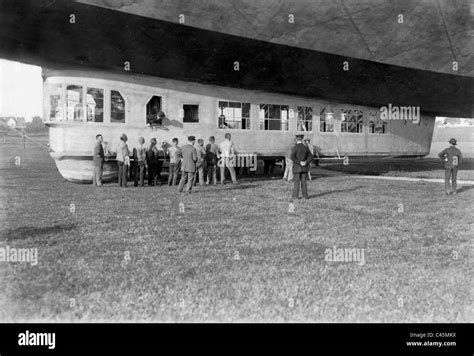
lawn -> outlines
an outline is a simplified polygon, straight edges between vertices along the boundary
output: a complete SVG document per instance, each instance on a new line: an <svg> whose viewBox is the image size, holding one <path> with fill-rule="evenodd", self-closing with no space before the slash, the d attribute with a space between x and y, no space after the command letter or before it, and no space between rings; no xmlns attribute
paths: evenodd
<svg viewBox="0 0 474 356"><path fill-rule="evenodd" d="M371 158L365 159L357 159L349 160L349 164L345 165L341 163L333 164L323 168L326 170L341 172L348 174L354 174L397 177L401 177L437 179L444 179L445 174L443 161L437 158L383 158L379 159ZM459 167L458 176L458 180L469 180L474 181L474 158L464 158L462 163Z"/></svg>
<svg viewBox="0 0 474 356"><path fill-rule="evenodd" d="M130 321L163 322L468 322L474 321L471 301L473 213L474 189L466 185L458 195L445 197L442 184L361 179L345 174L334 176L313 172L317 178L309 183L310 199L297 201L290 207L291 183L275 179L242 180L238 186L198 187L190 196L179 196L176 188L168 186L120 189L114 184L107 184L101 188L67 182L61 177L48 153L29 143L24 151L22 142L0 144L0 247L38 248L38 264L0 262L0 321L29 322L35 321L60 322ZM325 261L325 251L334 247L363 249L366 263ZM21 167L15 166L15 155L23 158Z"/></svg>

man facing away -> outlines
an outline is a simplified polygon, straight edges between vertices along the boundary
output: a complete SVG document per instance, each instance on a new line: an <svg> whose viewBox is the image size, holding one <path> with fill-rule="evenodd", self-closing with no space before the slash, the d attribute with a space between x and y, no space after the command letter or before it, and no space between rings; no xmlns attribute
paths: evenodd
<svg viewBox="0 0 474 356"><path fill-rule="evenodd" d="M148 184L149 186L153 186L157 184L158 159L158 150L156 146L157 142L156 138L152 138L150 142L150 146L146 153L146 158L148 166Z"/></svg>
<svg viewBox="0 0 474 356"><path fill-rule="evenodd" d="M294 176L293 180L294 184L292 199L299 199L299 195L300 187L301 185L302 194L304 198L309 199L307 191L307 176L309 163L312 161L313 157L309 149L303 142L303 135L296 135L296 144L292 149L290 157L293 162L293 172Z"/></svg>
<svg viewBox="0 0 474 356"><path fill-rule="evenodd" d="M439 153L439 158L444 159L445 165L445 187L446 195L457 194L456 190L457 188L457 175L458 167L462 162L462 154L460 150L454 146L458 145L457 144L457 140L453 138L448 141L452 145ZM452 187L451 184L451 179L452 181Z"/></svg>
<svg viewBox="0 0 474 356"><path fill-rule="evenodd" d="M215 139L214 135L209 137L209 142L206 146L206 156L207 176L207 180L206 184L210 184L212 179L213 184L216 185L217 183L217 178L216 174L217 170L217 163L219 151L219 147L215 143Z"/></svg>
<svg viewBox="0 0 474 356"><path fill-rule="evenodd" d="M180 148L178 145L178 139L173 137L171 146L166 149L169 155L170 160L169 164L169 168L168 185L176 185L180 168L181 157L182 153Z"/></svg>
<svg viewBox="0 0 474 356"><path fill-rule="evenodd" d="M120 137L121 143L118 145L116 158L118 165L118 185L122 187L127 187L127 171L130 164L130 158L129 160L130 153L128 147L126 143L128 139L126 135L123 133Z"/></svg>
<svg viewBox="0 0 474 356"><path fill-rule="evenodd" d="M229 170L231 177L232 183L237 183L237 181L234 167L235 163L234 146L231 140L231 134L226 132L224 141L220 143L219 148L220 156L220 176L221 184L224 184L225 178L225 167Z"/></svg>
<svg viewBox="0 0 474 356"><path fill-rule="evenodd" d="M144 185L144 181L145 169L148 168L146 158L146 154L147 150L144 144L146 140L142 137L138 138L139 143L139 147L134 149L134 157L136 160L135 164L134 177L134 185L138 187L138 180L141 187L145 186Z"/></svg>
<svg viewBox="0 0 474 356"><path fill-rule="evenodd" d="M166 151L167 143L163 141L161 144L161 149L157 146L156 145L157 159L158 164L156 172L156 178L157 182L161 185L161 172L163 165L166 160Z"/></svg>
<svg viewBox="0 0 474 356"><path fill-rule="evenodd" d="M97 186L102 186L103 165L104 157L104 150L102 144L103 140L103 136L101 134L97 134L99 135L96 135L96 141L94 147L94 151L93 162L94 166L93 177L93 185L99 187Z"/></svg>
<svg viewBox="0 0 474 356"><path fill-rule="evenodd" d="M199 185L202 186L204 185L204 178L206 166L206 159L205 161L206 154L206 150L204 147L204 140L199 138L198 142L198 146L196 147L197 155L196 170L194 180L194 185L196 185L198 176L199 176Z"/></svg>
<svg viewBox="0 0 474 356"><path fill-rule="evenodd" d="M181 147L182 159L182 174L178 190L181 194L186 183L186 187L184 190L185 193L190 193L192 189L194 177L196 170L196 163L198 159L196 148L194 147L195 141L195 136L188 136L188 144Z"/></svg>

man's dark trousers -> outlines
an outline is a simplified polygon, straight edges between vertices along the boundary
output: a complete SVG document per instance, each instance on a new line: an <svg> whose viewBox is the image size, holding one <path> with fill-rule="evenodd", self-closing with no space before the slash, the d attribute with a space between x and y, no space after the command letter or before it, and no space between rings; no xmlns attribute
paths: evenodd
<svg viewBox="0 0 474 356"><path fill-rule="evenodd" d="M307 172L300 172L298 173L294 173L294 177L293 180L294 184L293 193L292 197L297 200L299 196L300 186L301 185L302 194L304 198L308 198L307 187Z"/></svg>
<svg viewBox="0 0 474 356"><path fill-rule="evenodd" d="M134 168L134 186L138 186L139 183L143 188L144 184L145 166L145 163L141 161L137 162L136 161Z"/></svg>
<svg viewBox="0 0 474 356"><path fill-rule="evenodd" d="M182 192L184 188L184 192L189 193L191 192L193 185L194 178L195 174L195 172L182 172L182 174L178 189L179 192ZM186 188L185 188L185 184L186 184Z"/></svg>
<svg viewBox="0 0 474 356"><path fill-rule="evenodd" d="M445 190L447 194L450 194L457 191L457 172L458 168L459 167L455 166L452 168L446 168L445 171ZM452 188L451 185L451 179L452 181Z"/></svg>
<svg viewBox="0 0 474 356"><path fill-rule="evenodd" d="M148 167L148 184L149 186L153 186L156 184L157 176L158 164L154 163L150 163Z"/></svg>
<svg viewBox="0 0 474 356"><path fill-rule="evenodd" d="M178 176L180 169L180 164L179 162L177 163L171 163L169 164L169 168L168 185L173 185L173 186L177 185Z"/></svg>

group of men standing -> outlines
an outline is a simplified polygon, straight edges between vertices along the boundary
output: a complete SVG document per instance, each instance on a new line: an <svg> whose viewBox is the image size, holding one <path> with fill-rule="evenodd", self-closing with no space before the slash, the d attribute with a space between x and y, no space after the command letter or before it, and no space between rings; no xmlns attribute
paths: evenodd
<svg viewBox="0 0 474 356"><path fill-rule="evenodd" d="M220 169L220 183L224 185L225 177L225 168L229 170L233 184L237 183L235 171L233 164L229 163L229 158L235 154L234 146L231 140L231 135L226 132L224 141L219 145L215 144L215 139L213 135L209 139L209 143L204 148L204 140L199 139L197 147L195 147L196 140L194 136L189 136L187 144L181 147L182 174L178 189L179 193L190 193L197 180L201 186L205 184L217 184L217 169L218 161L221 160Z"/></svg>
<svg viewBox="0 0 474 356"><path fill-rule="evenodd" d="M233 184L237 182L234 166L229 160L236 152L229 133L227 133L223 142L217 145L214 136L209 137L209 142L204 148L204 140L199 138L197 147L195 144L196 140L194 136L188 136L188 144L179 147L177 138L172 139L171 145L164 142L158 147L156 138L152 138L149 147L145 147L145 140L142 136L138 139L139 145L130 152L127 143L128 138L125 134L121 135L116 154L116 158L118 166L118 184L122 187L127 187L127 172L131 168L134 178L134 186L144 186L145 172L148 172L148 185L153 186L161 182L161 170L167 156L169 156L169 166L168 185L177 185L180 172L181 176L178 190L190 193L197 181L201 185L217 184L217 166L220 165L220 183L225 184L225 170L228 169ZM103 165L108 153L104 153L103 136L99 133L96 137L93 160L94 164L93 182L94 186L102 186ZM129 159L132 154L133 160Z"/></svg>
<svg viewBox="0 0 474 356"><path fill-rule="evenodd" d="M220 182L224 185L225 177L225 169L228 169L233 183L237 182L234 166L231 162L231 158L236 152L229 133L226 133L224 141L219 145L215 144L215 137L211 136L208 144L204 148L204 141L200 138L195 148L195 136L188 136L188 144L178 147L178 138L173 138L171 146L163 142L161 150L157 148L157 140L153 137L149 148L145 147L145 141L143 137L139 137L139 147L133 149L135 186L139 185L144 186L145 171L148 170L148 185L152 186L161 180L161 169L168 153L169 157L169 168L168 185L177 185L179 172L181 176L178 191L189 193L198 180L200 185L209 184L217 184L217 171L218 161L221 160L220 169ZM298 134L286 157L285 173L283 179L294 180L292 199L299 199L299 192L302 191L303 198L308 199L307 182L310 178L310 165L313 160L314 148L308 139L304 141L304 136ZM439 157L445 161L445 189L447 195L456 194L457 182L457 170L462 161L461 151L455 147L457 142L454 138L448 142L452 145L440 153ZM118 178L118 184L123 187L127 187L127 171L130 164L130 152L127 145L127 136L123 133L120 138L121 141L117 148ZM96 137L93 160L94 164L93 185L102 186L103 163L108 153L103 148L103 136L99 133Z"/></svg>
<svg viewBox="0 0 474 356"><path fill-rule="evenodd" d="M302 192L303 197L307 199L309 198L307 191L307 180L311 180L309 170L310 164L313 159L313 152L309 140L303 140L304 135L296 135L296 144L292 145L286 158L286 167L283 179L293 180L294 184L292 199L298 199L300 188ZM456 147L457 143L457 139L451 138L449 142L451 146L439 153L439 157L444 160L445 172L445 191L446 195L457 194L457 173L459 165L462 163L462 152Z"/></svg>

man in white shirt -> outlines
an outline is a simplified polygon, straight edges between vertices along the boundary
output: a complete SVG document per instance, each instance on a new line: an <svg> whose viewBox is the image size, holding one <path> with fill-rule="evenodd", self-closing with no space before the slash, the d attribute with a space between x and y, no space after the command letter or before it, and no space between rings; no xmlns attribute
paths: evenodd
<svg viewBox="0 0 474 356"><path fill-rule="evenodd" d="M146 140L142 137L138 138L139 143L139 147L133 149L134 163L134 186L138 186L139 182L141 187L144 187L144 181L145 171L148 167L146 156L146 152L147 150L144 144Z"/></svg>
<svg viewBox="0 0 474 356"><path fill-rule="evenodd" d="M167 152L170 158L169 167L168 185L172 185L174 186L178 184L178 175L181 167L181 163L182 153L180 148L178 145L178 139L173 137L172 142L172 146L167 148Z"/></svg>
<svg viewBox="0 0 474 356"><path fill-rule="evenodd" d="M285 170L283 178L283 180L293 181L293 162L290 157L291 157L291 152L294 146L296 141L293 139L287 149L285 153Z"/></svg>
<svg viewBox="0 0 474 356"><path fill-rule="evenodd" d="M221 184L224 184L225 178L225 167L230 171L231 179L233 184L237 183L237 181L234 167L235 165L235 161L234 146L231 140L231 134L226 132L225 136L225 140L219 144L219 148L220 158L218 162L218 166L220 167L220 174Z"/></svg>
<svg viewBox="0 0 474 356"><path fill-rule="evenodd" d="M128 147L126 143L128 139L126 135L122 134L120 137L121 142L118 145L116 158L118 165L119 172L118 173L118 185L122 187L127 187L128 168L130 164L130 156L129 158L130 153Z"/></svg>

